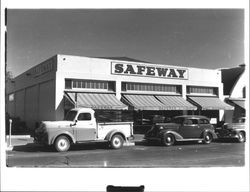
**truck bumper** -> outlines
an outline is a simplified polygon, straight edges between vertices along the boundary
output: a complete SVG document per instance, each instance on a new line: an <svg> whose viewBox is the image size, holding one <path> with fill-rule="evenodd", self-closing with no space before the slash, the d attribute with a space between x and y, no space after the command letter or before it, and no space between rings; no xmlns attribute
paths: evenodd
<svg viewBox="0 0 250 192"><path fill-rule="evenodd" d="M123 146L134 146L135 144L135 139L134 141L135 137L133 136L129 136L131 137L127 137L125 142L124 142Z"/></svg>
<svg viewBox="0 0 250 192"><path fill-rule="evenodd" d="M133 136L131 136L127 138L127 141L131 141L135 139L135 137Z"/></svg>

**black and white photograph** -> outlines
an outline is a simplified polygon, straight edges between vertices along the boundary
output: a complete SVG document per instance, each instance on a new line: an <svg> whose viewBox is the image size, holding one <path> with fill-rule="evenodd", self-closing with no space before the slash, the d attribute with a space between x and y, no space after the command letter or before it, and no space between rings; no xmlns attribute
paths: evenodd
<svg viewBox="0 0 250 192"><path fill-rule="evenodd" d="M1 182L3 191L87 191L126 190L121 187L126 185L130 191L249 191L249 57L248 53L249 29L248 23L249 9L244 6L250 3L244 0L237 6L182 7L165 5L159 6L149 6L114 5L88 6L83 4L67 7L54 4L43 6L8 4L6 0L1 6L1 169Z"/></svg>

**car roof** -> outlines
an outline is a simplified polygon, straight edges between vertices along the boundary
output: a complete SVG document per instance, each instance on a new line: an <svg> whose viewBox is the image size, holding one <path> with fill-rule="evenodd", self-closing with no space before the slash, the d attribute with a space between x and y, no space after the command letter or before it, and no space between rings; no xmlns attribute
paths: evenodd
<svg viewBox="0 0 250 192"><path fill-rule="evenodd" d="M197 115L182 115L180 116L176 116L173 118L180 118L180 117L184 118L188 118L201 119L205 119L209 120L209 118L205 116Z"/></svg>

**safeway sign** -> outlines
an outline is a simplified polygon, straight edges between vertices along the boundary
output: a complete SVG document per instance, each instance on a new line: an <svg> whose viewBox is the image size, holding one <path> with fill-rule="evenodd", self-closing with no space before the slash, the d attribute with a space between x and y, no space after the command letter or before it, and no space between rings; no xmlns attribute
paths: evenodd
<svg viewBox="0 0 250 192"><path fill-rule="evenodd" d="M180 79L188 79L188 69L184 68L179 68L167 67L163 65L152 65L124 63L112 62L111 65L111 74L122 75L140 76L151 77L163 78Z"/></svg>

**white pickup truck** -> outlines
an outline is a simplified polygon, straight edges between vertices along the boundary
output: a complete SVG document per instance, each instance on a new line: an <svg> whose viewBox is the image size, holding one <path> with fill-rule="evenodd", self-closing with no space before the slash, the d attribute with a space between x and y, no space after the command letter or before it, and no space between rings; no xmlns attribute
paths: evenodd
<svg viewBox="0 0 250 192"><path fill-rule="evenodd" d="M67 151L70 147L71 144L91 142L104 141L109 142L111 148L118 149L122 147L124 143L133 138L133 122L119 122L97 123L94 110L87 108L76 108L69 111L63 121L42 121L39 127L35 131L34 140L36 143L48 145L54 145L55 149L59 152Z"/></svg>

